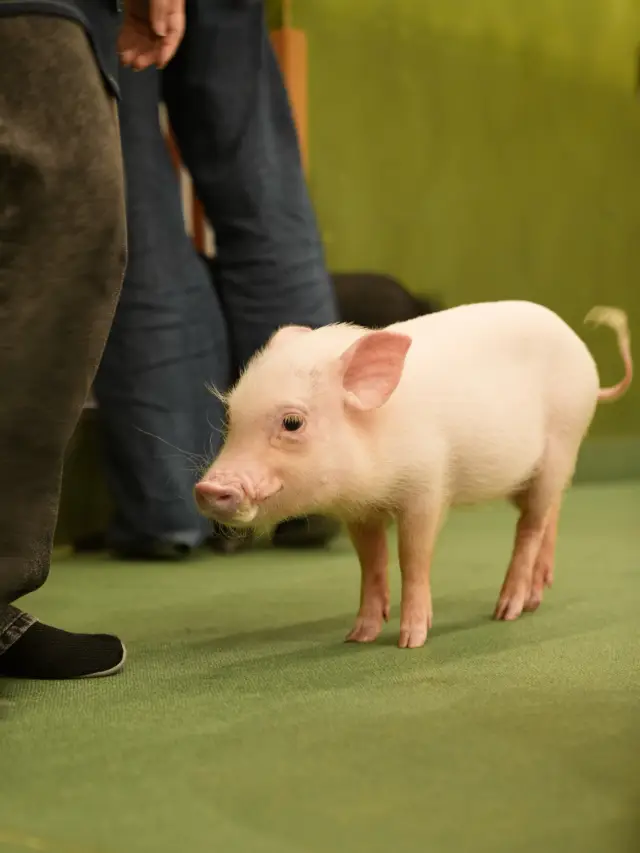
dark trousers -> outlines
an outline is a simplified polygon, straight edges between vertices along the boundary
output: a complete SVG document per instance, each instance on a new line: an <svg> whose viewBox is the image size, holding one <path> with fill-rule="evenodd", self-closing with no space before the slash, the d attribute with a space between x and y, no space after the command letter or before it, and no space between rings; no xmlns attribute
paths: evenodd
<svg viewBox="0 0 640 853"><path fill-rule="evenodd" d="M0 651L2 654L34 620L11 605L18 598L38 588L46 580L57 515L61 475L66 448L76 425L100 359L120 289L125 260L124 204L119 135L114 103L106 91L84 30L69 20L31 15L0 18Z"/></svg>
<svg viewBox="0 0 640 853"><path fill-rule="evenodd" d="M226 388L234 368L245 363L278 326L291 322L319 326L337 319L316 221L301 167L296 135L285 89L269 39L262 3L236 0L187 0L187 33L177 55L164 72L122 73L121 123L128 198L129 263L121 300L95 386L104 434L108 478L117 508L110 539L115 546L162 539L197 545L209 530L194 508L192 489L199 463L214 456L219 448L222 413L218 401L205 390L206 383ZM183 230L178 182L173 173L157 117L160 86L183 159L216 234L216 292Z"/></svg>

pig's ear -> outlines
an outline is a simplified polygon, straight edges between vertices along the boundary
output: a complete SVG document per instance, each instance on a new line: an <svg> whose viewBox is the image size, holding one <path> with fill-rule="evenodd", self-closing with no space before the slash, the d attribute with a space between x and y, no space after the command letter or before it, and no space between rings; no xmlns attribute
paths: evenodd
<svg viewBox="0 0 640 853"><path fill-rule="evenodd" d="M405 335L386 331L376 331L363 336L344 352L340 359L343 371L342 382L348 404L364 411L380 407L387 401L399 383L403 369L406 355L411 345L411 338Z"/></svg>
<svg viewBox="0 0 640 853"><path fill-rule="evenodd" d="M281 326L276 332L275 331L267 343L267 347L277 346L281 343L289 340L299 335L312 331L311 327L295 325Z"/></svg>

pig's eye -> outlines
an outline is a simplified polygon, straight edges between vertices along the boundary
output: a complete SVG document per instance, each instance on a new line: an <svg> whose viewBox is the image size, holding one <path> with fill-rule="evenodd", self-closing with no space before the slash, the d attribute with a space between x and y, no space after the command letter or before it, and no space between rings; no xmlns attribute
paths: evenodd
<svg viewBox="0 0 640 853"><path fill-rule="evenodd" d="M292 414L284 416L282 420L282 426L285 431L290 432L295 432L301 429L304 424L304 420L301 415Z"/></svg>

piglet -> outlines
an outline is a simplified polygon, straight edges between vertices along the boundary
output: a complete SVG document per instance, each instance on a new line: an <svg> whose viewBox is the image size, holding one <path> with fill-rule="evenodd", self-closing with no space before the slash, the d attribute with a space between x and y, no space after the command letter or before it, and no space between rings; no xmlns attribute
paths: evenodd
<svg viewBox="0 0 640 853"><path fill-rule="evenodd" d="M343 323L314 330L292 326L281 328L251 362L227 397L228 431L222 451L194 490L201 513L230 527L267 527L289 517L312 513L333 514L345 520L361 566L360 608L348 641L373 642L389 615L387 521L397 521L401 586L400 648L422 647L432 622L430 571L436 538L450 507L507 498L519 512L512 555L494 614L498 620L514 620L524 611L535 611L553 580L555 544L562 496L571 481L581 444L600 401L614 401L627 390L633 375L627 316L617 308L594 308L585 320L614 329L626 374L615 387L600 389L597 366L585 343L559 316L543 306L523 301L503 301L464 305L374 331Z"/></svg>

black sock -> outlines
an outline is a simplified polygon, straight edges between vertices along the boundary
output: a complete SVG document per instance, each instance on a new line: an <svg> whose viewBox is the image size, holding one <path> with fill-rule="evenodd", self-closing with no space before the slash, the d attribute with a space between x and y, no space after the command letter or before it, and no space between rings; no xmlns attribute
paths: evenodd
<svg viewBox="0 0 640 853"><path fill-rule="evenodd" d="M47 680L57 680L95 677L115 674L123 667L126 656L125 648L118 638L110 635L76 634L36 622L12 646L0 656L0 676Z"/></svg>

